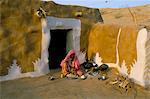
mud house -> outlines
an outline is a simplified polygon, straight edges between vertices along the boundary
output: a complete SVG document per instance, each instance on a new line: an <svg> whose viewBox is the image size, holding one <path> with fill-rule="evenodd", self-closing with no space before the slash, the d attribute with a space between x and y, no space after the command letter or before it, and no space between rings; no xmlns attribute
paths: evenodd
<svg viewBox="0 0 150 99"><path fill-rule="evenodd" d="M85 7L77 6L63 5L59 5L51 1L52 2L33 1L35 0L19 1L17 0L13 2L9 0L1 2L2 7L1 11L2 15L1 42L1 50L0 54L1 56L1 60L0 75L8 75L2 79L24 77L29 76L37 76L45 74L49 72L49 68L55 68L59 67L60 61L71 48L75 49L75 51L79 51L83 49L87 49L89 32L91 28L94 24L98 22L102 23L103 21L100 13L98 9L94 9ZM19 65L19 67L14 65Z"/></svg>
<svg viewBox="0 0 150 99"><path fill-rule="evenodd" d="M22 1L16 0L13 3L9 0L3 0L1 3L1 12L2 21L1 19L0 38L0 70L1 80L5 80L18 78L23 77L33 77L43 75L49 72L49 69L59 67L60 60L62 59L69 50L73 48L77 52L78 52L84 49L86 50L88 55L88 59L92 59L98 51L96 60L97 64L106 63L111 67L117 68L121 73L126 75L133 79L141 85L145 86L150 84L150 73L149 48L150 44L148 28L138 28L134 26L121 26L114 24L105 24L101 15L100 11L97 9L90 8L78 6L64 5L60 5L53 2L47 2L27 0Z"/></svg>
<svg viewBox="0 0 150 99"><path fill-rule="evenodd" d="M92 57L93 53L99 53L96 58L97 65L98 64L107 63L110 67L114 67L118 69L119 70L121 74L128 76L129 78L133 78L134 81L139 84L143 86L147 86L150 84L149 59L149 51L150 53L149 46L149 36L148 28L145 28L137 29L137 27L133 26L120 26L112 24L100 24L98 23L94 25L89 35L89 42L90 40L88 47L88 56L89 58ZM91 43L94 42L96 43Z"/></svg>

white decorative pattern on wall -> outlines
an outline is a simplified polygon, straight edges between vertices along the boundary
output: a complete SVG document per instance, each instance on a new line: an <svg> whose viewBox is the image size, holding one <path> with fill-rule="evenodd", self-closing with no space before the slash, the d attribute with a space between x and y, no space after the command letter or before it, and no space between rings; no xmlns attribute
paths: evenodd
<svg viewBox="0 0 150 99"><path fill-rule="evenodd" d="M95 58L94 56L94 62L99 66L103 64L102 59L97 51Z"/></svg>
<svg viewBox="0 0 150 99"><path fill-rule="evenodd" d="M2 76L0 77L0 81L9 80L20 78L22 77L21 68L17 63L17 61L18 60L14 59L12 64L8 69L8 75Z"/></svg>

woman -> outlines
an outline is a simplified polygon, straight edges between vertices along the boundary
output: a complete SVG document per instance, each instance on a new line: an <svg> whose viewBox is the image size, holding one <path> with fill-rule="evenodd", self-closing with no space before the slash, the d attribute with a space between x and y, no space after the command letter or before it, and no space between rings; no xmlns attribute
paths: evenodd
<svg viewBox="0 0 150 99"><path fill-rule="evenodd" d="M73 49L69 51L64 60L63 59L60 65L62 68L62 76L60 77L69 77L74 76L72 77L79 76L83 79L85 79L85 77L81 71L80 68L80 64L78 59L76 55L74 50Z"/></svg>

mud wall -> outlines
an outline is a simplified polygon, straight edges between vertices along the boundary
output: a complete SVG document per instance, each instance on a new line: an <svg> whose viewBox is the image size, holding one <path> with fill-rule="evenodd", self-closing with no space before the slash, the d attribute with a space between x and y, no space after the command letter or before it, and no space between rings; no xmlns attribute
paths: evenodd
<svg viewBox="0 0 150 99"><path fill-rule="evenodd" d="M0 7L1 7L0 11L1 15L1 19L0 24L1 24L0 31L0 75L6 75L8 72L8 68L12 63L13 59L17 59L17 64L20 65L21 69L22 69L22 73L27 72L33 71L34 67L32 62L36 60L41 57L41 40L42 32L41 23L41 19L36 16L35 13L40 7L40 6L46 11L46 15L48 16L52 16L62 18L73 18L80 19L81 21L81 49L87 48L88 44L88 40L89 32L88 32L92 26L94 24L98 22L103 22L103 21L100 14L98 9L94 9L83 7L77 6L73 6L65 5L67 6L55 4L54 2L43 2L39 0L2 0L0 3Z"/></svg>
<svg viewBox="0 0 150 99"><path fill-rule="evenodd" d="M41 26L40 19L35 16L34 13L33 8L39 8L37 7L41 4L37 1L33 0L13 0L15 1L9 0L2 0L0 5L1 7L0 11L1 15L0 38L0 75L6 75L8 72L8 68L12 63L13 59L16 59L18 64L21 66L22 72L34 71L33 70L33 66L32 61L35 61L39 56L40 58L41 40Z"/></svg>
<svg viewBox="0 0 150 99"><path fill-rule="evenodd" d="M75 18L81 20L81 36L80 40L81 50L83 49L87 49L88 45L88 42L89 32L91 28L95 23L99 22L103 22L103 20L100 13L99 9L93 9L85 7L78 6L64 5L66 6L62 5L59 5L53 2L43 2L42 1L41 6L46 12L47 16L52 16L62 18Z"/></svg>
<svg viewBox="0 0 150 99"><path fill-rule="evenodd" d="M116 56L117 52L116 51L117 38L119 31L120 28L121 30L120 35L118 43L119 64L122 64L123 60L125 60L126 65L129 66L135 61L137 57L136 46L137 32L135 28L130 26L130 27L125 26L121 26L113 24L103 24L97 23L99 24L94 25L90 32L89 39L88 54L88 58L91 59L92 59L96 52L99 52L100 56L101 57L103 62L108 63L115 63L117 62L117 58Z"/></svg>

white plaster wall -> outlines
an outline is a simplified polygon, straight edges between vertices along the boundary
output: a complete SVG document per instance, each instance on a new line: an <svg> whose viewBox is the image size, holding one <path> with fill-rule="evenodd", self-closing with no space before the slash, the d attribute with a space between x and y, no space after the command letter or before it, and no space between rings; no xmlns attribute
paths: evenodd
<svg viewBox="0 0 150 99"><path fill-rule="evenodd" d="M42 48L41 56L42 64L43 64L42 66L44 69L46 74L47 70L49 70L48 67L48 57L50 57L48 52L48 48L50 43L51 36L50 35L50 30L61 29L73 29L67 33L67 47L68 49L72 49L73 48L76 52L80 50L80 40L81 24L80 20L76 19L66 18L62 18L50 17L46 17L46 18L42 20L42 46L41 44Z"/></svg>
<svg viewBox="0 0 150 99"><path fill-rule="evenodd" d="M60 18L52 17L48 17L44 20L47 22L47 26L42 26L45 30L45 27L47 31L47 29L49 30L47 33L51 32L50 31L51 30L58 29L72 29L72 30L68 32L67 39L67 41L71 41L72 42L67 42L67 44L69 47L73 47L75 51L81 50L80 49L80 42L81 28L81 24L80 20L76 19L66 18ZM45 36L47 36L46 34Z"/></svg>
<svg viewBox="0 0 150 99"><path fill-rule="evenodd" d="M44 74L48 73L49 72L48 59L49 55L48 50L49 44L51 39L50 34L50 29L49 31L47 20L43 19L41 20L42 26L42 41L41 45L42 43L41 48L42 46L41 53L41 61L40 66L36 66L40 68L37 70Z"/></svg>
<svg viewBox="0 0 150 99"><path fill-rule="evenodd" d="M67 34L67 40L66 44L67 42L66 47L66 51L69 52L73 47L73 30L70 30Z"/></svg>

